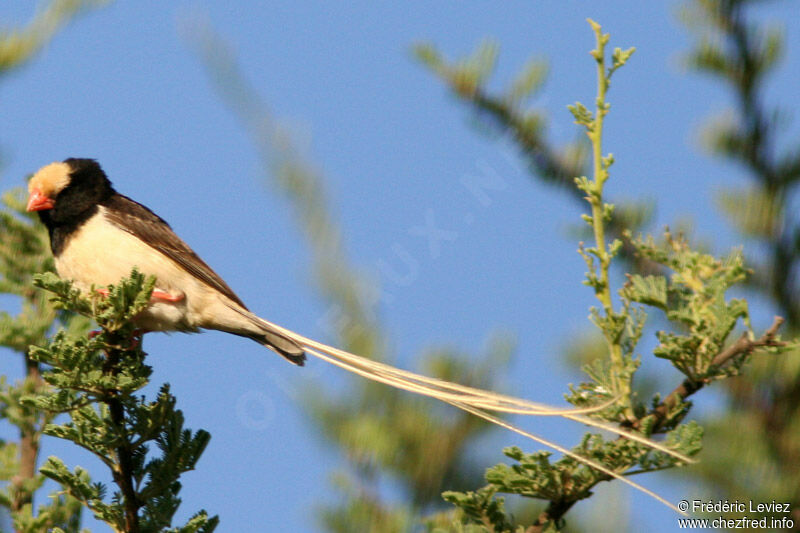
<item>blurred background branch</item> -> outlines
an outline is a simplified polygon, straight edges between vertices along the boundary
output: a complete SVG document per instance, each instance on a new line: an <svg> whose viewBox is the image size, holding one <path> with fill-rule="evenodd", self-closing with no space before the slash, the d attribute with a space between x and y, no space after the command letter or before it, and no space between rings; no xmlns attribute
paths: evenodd
<svg viewBox="0 0 800 533"><path fill-rule="evenodd" d="M469 445L490 428L485 422L448 406L431 406L431 401L348 375L340 393L316 383L306 388L303 401L309 417L322 436L340 449L348 464L347 471L334 473L332 479L341 503L319 509L319 522L326 531L402 532L417 528L421 517L448 507L440 493L447 488L464 489L479 483L483 472L469 452ZM265 173L287 198L312 252L315 283L330 309L325 315L331 322L327 326L334 333L333 343L348 351L379 360L394 360L377 313L378 287L370 286L365 275L359 272L347 258L341 230L330 210L323 176L299 152L286 129L279 124L239 68L233 50L206 22L196 21L183 31L200 55L212 86L245 127L260 157ZM477 358L450 348L428 350L419 357L422 373L471 386L492 389L500 378L514 347L508 336L496 335ZM388 498L383 488L393 483L401 488L402 498Z"/></svg>
<svg viewBox="0 0 800 533"><path fill-rule="evenodd" d="M800 257L800 225L794 200L800 176L800 143L783 133L788 123L788 114L781 105L766 101L767 86L784 53L784 33L775 25L757 21L757 11L761 2L750 0L701 0L687 5L681 16L697 37L694 48L686 55L686 64L692 70L720 82L733 97L733 106L723 118L712 119L706 129L703 138L706 149L724 163L740 167L751 182L749 186L725 186L719 191L718 205L742 238L751 244L747 260L755 268L751 281L753 291L786 319L788 333L795 336L800 329L800 287L796 276ZM791 504L796 529L800 529L800 484L796 470L785 466L800 462L800 353L793 353L781 358L757 358L744 376L726 383L727 413L706 421L708 446L716 452L707 455L697 469L701 477L710 486L726 491L727 497L763 500L779 499Z"/></svg>
<svg viewBox="0 0 800 533"><path fill-rule="evenodd" d="M11 523L1 526L19 532L35 533L59 527L69 533L80 530L81 506L74 498L57 492L48 494L49 500L34 508L34 495L43 492L44 476L37 471L44 427L53 421L53 415L30 405L20 403L22 397L43 394L49 387L42 381L40 364L28 356L30 345L42 345L58 326L74 334L88 332L89 320L54 308L45 292L34 287L32 282L34 274L53 270L53 262L46 230L33 214L25 212L24 192L20 188L4 193L0 209L0 294L8 295L17 301L21 311L15 315L0 310L0 346L7 348L20 360L24 369L24 379L10 384L4 375L0 380L0 417L19 431L19 441L7 440L0 443L0 480L7 482L0 493L0 505ZM60 28L67 24L84 9L98 6L107 2L75 0L55 0L50 2L23 28L0 28L0 79L34 59L35 55L51 40Z"/></svg>
<svg viewBox="0 0 800 533"><path fill-rule="evenodd" d="M721 188L716 201L745 247L746 264L756 267L750 279L750 293L767 311L787 317L788 336L797 335L800 316L796 275L800 230L797 225L795 184L800 173L800 150L787 129L789 113L769 99L768 85L786 52L784 33L764 23L760 13L769 2L750 0L693 0L681 16L697 39L684 64L718 82L732 98L732 109L711 123L703 138L706 148L728 167L745 173L751 182L744 186L732 183ZM464 490L481 485L483 457L473 452L487 433L486 426L454 411L348 376L332 385L310 384L303 395L307 416L323 440L340 451L346 467L332 475L332 500L318 508L318 527L330 531L405 531L419 529L426 519L431 527L450 527L456 514L438 496L442 489ZM305 154L263 101L257 84L248 81L230 45L202 20L189 23L184 32L202 58L211 84L248 133L265 173L289 201L312 255L314 282L325 303L331 342L357 353L391 362L402 360L391 346L391 332L379 312L382 289L350 259L345 231L332 212L327 177ZM723 401L703 411L706 450L701 462L680 479L681 489L702 479L707 485L696 490L721 498L787 502L800 509L800 485L791 466L800 460L800 357L793 353L753 359L743 375L725 380ZM484 40L469 57L451 62L432 44L417 45L415 54L469 111L484 134L514 143L533 180L555 186L556 194L581 202L584 195L572 187L572 177L588 174L588 146L581 138L563 144L548 130L544 104L535 108L531 103L544 96L549 64L537 55L501 91L490 88L500 56L498 42ZM55 317L31 291L28 276L48 260L36 228L21 213L20 199L7 196L7 234L23 236L21 242L0 237L0 246L9 242L2 289L22 303L19 317L3 317L2 335L10 348L23 355L30 341L12 320L24 321L36 335L45 335ZM493 337L477 355L448 348L425 350L415 359L421 371L487 388L499 387L515 343L503 335ZM0 75L12 72L35 54L64 22L83 8L103 2L51 1L28 26L4 30L0 44ZM28 440L4 442L1 455L6 488L3 506L25 510L16 516L34 516L27 504L37 486L20 482L20 442L36 457L41 419L20 417L13 390L4 388L5 416L29 435ZM635 242L624 235L649 229L655 218L655 202L629 201L617 204L608 228L609 236L621 238L625 270L643 277L665 273L663 267L636 253ZM569 338L565 359L585 363L604 356L605 344L594 335ZM673 391L675 382L639 372L635 388L643 398L656 390ZM534 521L541 507L523 507L511 499L507 509L520 524ZM181 149L175 133L165 143L156 130L168 121L161 115L147 136L156 136L172 155ZM584 529L600 530L610 514L603 509ZM76 527L75 514L68 511L52 521ZM712 246L724 246L715 235L704 236L702 228L692 240L704 239ZM95 101L83 114L110 112ZM38 531L33 523L14 522L17 530ZM131 153L137 169L141 169L142 154ZM102 135L114 139L113 129L104 124ZM165 161L164 153L149 153L152 160ZM615 515L612 531L625 528ZM29 375L38 371L29 361L24 365ZM113 152L137 152L115 144ZM37 262L22 264L28 251ZM526 463L538 458L518 455ZM26 380L28 390L39 382ZM616 506L628 499L618 495Z"/></svg>
<svg viewBox="0 0 800 533"><path fill-rule="evenodd" d="M800 226L792 204L800 174L800 145L780 139L781 130L786 127L787 114L763 101L766 83L782 57L784 42L782 32L773 25L756 22L752 13L763 3L756 0L698 0L684 4L680 17L696 36L696 45L686 56L686 65L692 70L720 80L734 97L734 108L708 125L703 140L708 151L723 160L743 167L753 184L746 188L727 186L719 191L718 204L742 238L758 244L753 249L767 250L767 254L747 254L747 264L755 267L749 283L777 314L787 318L787 336L796 336L800 322L800 304L797 277L800 248ZM700 464L692 468L713 490L724 491L729 499L790 502L796 527L800 528L800 484L795 470L784 466L800 461L800 354L794 353L778 357L756 357L745 374L725 382L729 410L722 416L707 417L702 424L706 428L705 447L714 453L704 453ZM543 62L533 62L522 70L510 89L493 96L485 87L499 51L495 44L484 44L468 59L448 64L431 44L416 47L416 55L482 120L486 120L502 134L510 135L529 160L533 178L564 186L562 190L571 195L579 191L566 187L569 176L585 174L585 151L579 143L557 152L546 137L545 118L536 110L522 108L523 96L534 96L542 83ZM641 205L615 212L613 234L646 227L652 211ZM650 263L638 261L633 253L624 253L632 272L647 274L657 272ZM593 349L582 346L581 351L593 353Z"/></svg>
<svg viewBox="0 0 800 533"><path fill-rule="evenodd" d="M29 61L52 39L59 29L70 21L83 10L108 4L110 0L52 0L41 10L37 14L25 28L0 28L0 77Z"/></svg>

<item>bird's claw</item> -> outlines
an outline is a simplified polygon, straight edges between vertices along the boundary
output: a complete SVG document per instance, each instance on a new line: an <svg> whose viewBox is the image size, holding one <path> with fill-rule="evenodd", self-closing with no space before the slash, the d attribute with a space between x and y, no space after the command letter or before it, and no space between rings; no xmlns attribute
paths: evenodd
<svg viewBox="0 0 800 533"><path fill-rule="evenodd" d="M156 288L152 293L150 299L151 303L167 302L168 303L177 303L185 299L185 294L181 292L175 294L171 294ZM104 297L108 297L110 293L108 289L104 288L99 288L94 291Z"/></svg>
<svg viewBox="0 0 800 533"><path fill-rule="evenodd" d="M176 303L181 301L185 298L185 294L181 292L174 295L158 289L154 289L151 295L151 303L165 302L170 303Z"/></svg>

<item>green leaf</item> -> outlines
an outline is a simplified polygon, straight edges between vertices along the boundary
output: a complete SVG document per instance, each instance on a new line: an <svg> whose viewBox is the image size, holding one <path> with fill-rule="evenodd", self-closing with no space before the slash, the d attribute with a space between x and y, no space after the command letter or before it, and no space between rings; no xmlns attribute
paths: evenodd
<svg viewBox="0 0 800 533"><path fill-rule="evenodd" d="M591 130L594 122L594 114L590 111L580 102L576 102L575 104L566 106L574 118L576 124L582 125Z"/></svg>
<svg viewBox="0 0 800 533"><path fill-rule="evenodd" d="M628 277L628 281L620 292L622 297L632 301L659 308L665 311L667 310L667 281L665 277L658 275L651 275L643 276L635 274Z"/></svg>
<svg viewBox="0 0 800 533"><path fill-rule="evenodd" d="M728 217L731 222L735 224L740 232L749 237L767 240L772 240L777 236L782 227L783 211L781 201L776 194L760 188L753 188L746 190L736 190L728 188L720 191L717 197L717 202L721 209Z"/></svg>
<svg viewBox="0 0 800 533"><path fill-rule="evenodd" d="M548 70L547 63L541 60L530 60L519 73L507 91L505 97L505 101L511 106L515 106L529 97L540 89L546 78Z"/></svg>

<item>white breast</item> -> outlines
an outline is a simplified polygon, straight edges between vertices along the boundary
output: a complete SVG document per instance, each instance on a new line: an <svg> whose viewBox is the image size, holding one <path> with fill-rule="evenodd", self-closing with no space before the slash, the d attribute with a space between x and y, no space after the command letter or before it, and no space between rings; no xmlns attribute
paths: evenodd
<svg viewBox="0 0 800 533"><path fill-rule="evenodd" d="M177 304L157 303L151 306L137 320L143 328L153 330L196 330L197 326L189 309L204 306L203 295L208 293L208 288L170 259L136 237L114 225L105 218L105 208L100 207L99 213L87 221L68 241L65 247L55 261L57 273L63 278L74 280L76 286L84 292L88 291L93 284L97 287L115 284L121 279L129 276L134 266L146 275L154 275L157 279L157 286L160 290L173 294L182 293L186 298Z"/></svg>

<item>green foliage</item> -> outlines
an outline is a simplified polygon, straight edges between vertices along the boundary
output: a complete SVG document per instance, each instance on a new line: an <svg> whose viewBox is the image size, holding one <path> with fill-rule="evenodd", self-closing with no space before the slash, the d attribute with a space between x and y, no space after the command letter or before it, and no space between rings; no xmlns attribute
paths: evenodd
<svg viewBox="0 0 800 533"><path fill-rule="evenodd" d="M570 143L560 148L553 147L545 138L546 119L542 111L525 105L541 91L547 72L547 63L541 59L532 59L510 83L508 87L495 95L490 93L485 85L497 59L499 48L496 44L482 43L470 57L451 63L446 61L438 50L431 44L417 44L413 50L416 57L445 83L460 98L472 104L480 120L491 127L511 134L529 161L532 171L542 176L547 182L569 188L575 176L583 174L587 156L586 144L579 142Z"/></svg>
<svg viewBox="0 0 800 533"><path fill-rule="evenodd" d="M742 169L750 182L746 185L730 184L722 186L716 203L735 229L754 246L755 253L746 254L746 263L754 270L747 283L758 297L786 319L787 330L794 336L800 329L800 296L796 274L800 257L797 238L800 231L793 203L800 183L800 154L796 140L785 135L790 118L785 106L791 102L769 102L765 96L783 56L784 40L779 24L770 24L757 12L763 3L755 0L697 0L686 5L682 18L697 37L686 57L686 64L690 69L720 82L733 97L732 107L709 121L701 140L711 154ZM724 497L729 499L746 498L755 501L782 500L795 509L800 508L800 485L795 472L784 466L797 462L800 452L800 353L795 349L779 358L754 358L740 378L723 382L729 409L725 415L704 421L707 445L716 451L696 468L697 475Z"/></svg>
<svg viewBox="0 0 800 533"><path fill-rule="evenodd" d="M432 527L432 533L442 533L446 531L467 533L488 531L497 532L510 532L516 530L506 513L504 498L496 498L497 488L492 485L488 485L478 490L464 493L449 491L443 493L444 499L458 507L469 524L464 524L457 522L449 524L447 529L439 527ZM517 531L524 531L524 526L520 526Z"/></svg>
<svg viewBox="0 0 800 533"><path fill-rule="evenodd" d="M744 20L744 11L748 5L757 4L755 0L701 0L686 8L683 13L683 19L690 27L701 28L703 33L696 47L686 57L686 64L695 70L730 80L751 90L761 82L762 78L775 68L783 53L783 33L775 28L751 26ZM733 36L737 41L729 40Z"/></svg>
<svg viewBox="0 0 800 533"><path fill-rule="evenodd" d="M22 189L14 189L3 194L0 210L0 292L19 297L22 311L14 317L5 311L0 311L0 345L26 355L29 345L42 343L51 330L55 320L73 334L89 329L89 321L67 313L59 312L49 301L46 293L33 287L33 273L53 270L53 260L49 248L49 240L45 229L34 214L26 213Z"/></svg>
<svg viewBox="0 0 800 533"><path fill-rule="evenodd" d="M319 521L326 531L341 533L348 533L355 530L373 533L402 533L412 530L419 520L413 509L400 506L389 506L378 497L373 487L364 487L359 480L354 479L349 475L338 471L332 477L332 482L342 502L339 506L323 508L318 511Z"/></svg>
<svg viewBox="0 0 800 533"><path fill-rule="evenodd" d="M51 494L47 503L34 506L34 496L46 480L36 469L43 428L53 419L51 414L22 403L21 397L37 395L47 388L40 378L40 366L28 357L28 346L41 343L57 324L73 334L81 334L89 328L89 321L70 313L60 312L50 304L45 293L34 288L31 282L33 273L52 270L53 264L45 229L35 221L36 216L25 212L21 189L5 192L0 207L0 294L9 295L19 303L20 310L15 316L4 310L0 312L0 345L19 355L25 378L15 383L9 383L5 376L0 377L0 417L19 430L19 442L0 441L0 479L4 485L0 493L0 504L10 517L16 532L36 533L54 530L73 532L79 531L81 504L71 497L63 494ZM0 76L25 64L51 39L59 28L65 24L84 6L91 3L78 0L54 0L34 18L27 28L0 28Z"/></svg>
<svg viewBox="0 0 800 533"><path fill-rule="evenodd" d="M454 90L461 95L468 97L474 96L479 86L485 82L494 69L500 46L490 41L485 41L478 46L471 56L461 61L455 66L448 65L433 46L422 44L418 45L415 49L416 56L438 74L448 80ZM542 80L543 66L538 63L531 63L514 82L508 92L509 98L513 101L518 101L526 97L538 88Z"/></svg>
<svg viewBox="0 0 800 533"><path fill-rule="evenodd" d="M203 430L193 432L184 428L184 418L166 384L162 386L156 398L150 401L136 393L148 384L152 369L144 363L146 355L132 319L148 305L155 281L134 270L129 278L107 288L107 294L92 290L87 297L50 272L36 276L35 285L52 293L56 307L91 317L101 328L97 335L73 337L61 330L47 345L31 348L31 358L50 369L41 375L51 389L21 399L22 404L53 415L63 413L69 418L63 423L49 423L44 428L44 434L70 441L92 453L109 468L117 488L108 499L105 485L91 482L86 471L78 467L72 472L57 457L50 457L41 469L42 474L65 486L65 492L92 511L96 518L109 524L114 531L137 532L211 532L219 521L202 511L181 527L168 529L179 504L180 475L193 469L211 437Z"/></svg>
<svg viewBox="0 0 800 533"><path fill-rule="evenodd" d="M57 310L49 301L46 292L35 289L32 283L32 273L51 270L53 266L46 230L35 220L35 216L25 212L22 191L18 189L4 193L0 213L0 292L15 297L20 304L19 314L12 315L6 311L0 311L0 345L18 354L26 377L13 384L4 377L0 377L0 417L19 430L20 441L0 442L0 480L7 482L0 493L0 505L8 510L16 531L35 533L57 527L69 532L78 531L80 520L80 503L68 496L53 494L45 504L34 507L34 494L44 485L45 477L35 471L43 428L52 421L52 414L20 401L22 397L36 395L47 389L40 377L39 365L27 356L30 345L43 343L56 323L74 335L86 333L90 321L76 315Z"/></svg>
<svg viewBox="0 0 800 533"><path fill-rule="evenodd" d="M745 189L727 188L720 190L716 198L718 206L740 233L746 237L770 241L779 236L782 229L784 215L783 211L784 207L780 199L767 191L752 187Z"/></svg>
<svg viewBox="0 0 800 533"><path fill-rule="evenodd" d="M661 247L648 240L638 246L629 238L647 224L652 209L637 205L632 209L618 204L610 221L604 205L602 212L609 233L622 241L619 258L626 262L631 276L620 294L623 305L635 312L632 302L659 309L671 323L671 330L659 333L660 343L656 354L669 358L688 378L663 398L657 394L648 408L638 402L632 405L636 423L645 434L669 429L683 420L691 404L685 399L707 382L740 373L746 361L751 362L738 380L723 380L733 410L728 416L703 422L712 453L693 470L702 474L717 494L728 491L729 498L791 501L793 508L800 506L800 492L794 472L784 467L800 458L800 425L798 421L800 358L795 350L780 357L748 357L754 348L771 354L793 348L780 343L769 331L757 340L750 329L745 301L725 299L725 290L744 278L740 253L723 260L692 251L682 242L683 250L672 250L669 235ZM736 108L713 122L704 137L710 152L740 164L754 179L751 187L724 186L717 203L742 235L759 242L758 254L747 258L754 272L744 281L775 305L793 334L800 328L800 292L795 281L798 257L796 218L789 207L800 178L800 152L792 145L781 151L777 134L787 120L779 110L767 108L760 99L767 76L774 71L784 51L781 31L751 21L750 13L760 2L756 0L697 0L688 2L682 19L699 34L696 48L687 56L687 66L724 82L735 94ZM504 105L503 98L490 96L483 85L466 95L455 92L483 117L491 117L498 132L512 134L530 161L536 176L546 182L565 183L587 172L560 166L541 128L534 137L521 134L520 115L516 106ZM591 379L572 390L571 401L577 404L598 398L609 398L613 389L612 364L605 358L584 366ZM621 332L632 347L642 319L620 326L619 315L609 314L599 320L595 311L592 320L610 333L602 338L615 340ZM586 282L598 292L606 286L595 272L599 259L593 251L585 257L590 273ZM570 109L579 125L592 126L596 114L579 104ZM583 177L574 197L597 197L591 181ZM748 329L738 341L724 343L738 318ZM620 50L612 60L612 68L628 59ZM597 354L600 345L579 346L583 353ZM452 80L441 68L433 70L452 88ZM592 230L596 219L594 213L582 217ZM684 265L669 261L669 256L688 262ZM607 168L611 160L601 160L600 168ZM675 432L689 426L677 424ZM634 353L623 346L623 353Z"/></svg>
<svg viewBox="0 0 800 533"><path fill-rule="evenodd" d="M491 57L493 62L497 60L497 45L493 45L494 54L480 53L482 45L468 58L450 62L430 42L413 47L415 56L451 89L455 95L468 104L474 112L483 132L495 132L499 135L511 137L529 165L531 176L549 184L555 185L579 202L583 203L586 192L574 186L576 176L587 175L590 149L584 136L562 146L555 146L547 137L547 119L543 111L527 104L543 90L548 64L541 58L532 59L510 83L507 88L494 92L488 88L490 68L478 69L469 65L482 57ZM614 216L607 221L607 231L612 237L621 238L625 230L636 232L648 225L654 211L652 203L641 201L616 201L614 209ZM654 268L646 260L635 256L635 249L623 238L619 251L624 260L634 265L636 271L646 272ZM568 106L579 124L586 125L594 119L594 114L578 102L575 106ZM628 60L634 50L615 49L610 68L614 71ZM485 72L465 91L460 80L469 76L462 71L476 71ZM610 166L614 159L608 159L605 167ZM586 214L584 221L591 220L591 215ZM590 233L581 233L582 237L589 238Z"/></svg>
<svg viewBox="0 0 800 533"><path fill-rule="evenodd" d="M695 381L707 381L724 378L736 374L748 355L743 353L734 358L723 369L712 365L714 359L723 349L729 336L740 319L748 319L747 301L739 299L725 300L726 292L737 283L741 283L747 277L741 253L735 252L725 259L720 260L708 254L692 250L686 240L680 237L674 238L667 230L663 247L656 245L652 238L636 241L635 245L642 255L672 272L669 282L662 276L649 276L649 285L642 287L642 281L637 286L635 277L621 291L624 297L632 301L651 305L654 297L653 285L660 300L656 306L665 312L667 318L679 326L679 330L675 332L661 331L657 333L660 344L654 351L654 355L668 359L685 375Z"/></svg>
<svg viewBox="0 0 800 533"><path fill-rule="evenodd" d="M610 108L605 98L610 76L627 61L634 49L613 51L611 67L606 68L604 49L609 39L592 20L598 46L592 53L598 68L598 93L594 112L579 103L569 106L577 124L583 127L593 146L594 177L577 177L574 182L591 207L591 215L582 216L594 234L594 246L578 248L588 267L585 283L593 289L602 309L592 308L590 318L603 335L608 355L583 367L591 381L572 388L567 400L577 406L590 406L615 399L613 404L592 415L633 428L648 437L662 433L668 446L691 457L701 450L702 427L693 422L682 424L691 404L685 399L711 381L736 375L754 351L774 353L788 348L776 335L779 321L758 340L750 330L732 344L728 338L741 319L749 329L747 303L740 299L725 300L727 291L745 279L746 273L740 252L721 259L693 250L685 239L666 233L663 246L651 239L632 239L628 230L621 234L638 256L648 261L658 274L629 274L627 283L617 292L621 305L617 311L609 277L610 266L624 246L621 239L606 240L607 225L613 220L614 206L603 202L603 188L614 160L612 155L602 156L603 120ZM576 502L589 497L594 486L612 477L566 454L552 463L550 452L527 453L515 447L504 449L505 455L516 462L512 465L500 464L486 470L487 485L478 491L445 493L444 498L459 507L462 523L479 525L489 531L514 531L514 519L505 513L502 501L493 497L498 492L549 501L548 507L525 531L561 530L564 515ZM639 304L659 310L675 327L675 331L659 331L655 356L668 359L687 379L663 400L657 395L647 407L632 393L633 378L641 363L635 352L644 330L647 314ZM608 441L599 435L587 434L571 452L601 464L612 471L629 475L673 468L684 464L674 457L623 437Z"/></svg>
<svg viewBox="0 0 800 533"><path fill-rule="evenodd" d="M308 241L312 253L314 280L323 297L330 303L330 313L345 348L355 353L377 358L385 349L382 333L373 306L374 289L362 274L349 262L338 222L330 211L323 178L318 170L306 161L286 130L277 123L256 91L248 82L240 70L230 46L208 26L199 25L186 29L186 34L207 67L210 79L222 98L235 114L249 134L261 159L265 173L274 177L275 185L289 200L301 230Z"/></svg>
<svg viewBox="0 0 800 533"><path fill-rule="evenodd" d="M317 510L323 529L337 532L362 531L372 532L407 531L419 525L424 515L444 509L440 494L445 488L466 488L479 482L481 472L467 453L468 445L489 429L488 425L472 416L445 406L432 409L428 400L358 378L347 382L343 393L313 382L304 393L308 414L325 438L340 449L348 464L347 472L337 472L333 477L338 503ZM335 344L346 350L378 360L390 359L387 338L376 311L376 290L349 261L339 226L329 207L322 174L301 157L291 138L274 120L266 105L240 72L226 43L208 27L194 27L188 32L201 53L215 87L247 129L270 177L289 201L311 249L315 281L329 308L326 314ZM511 346L507 339L494 339L479 359L452 349L430 350L421 357L423 373L477 387L492 387L499 370L508 362ZM475 52L461 77L464 89L489 75L497 51L489 44ZM388 482L402 488L403 502L389 501L378 488ZM535 80L518 80L515 98L521 98L522 85L534 90Z"/></svg>
<svg viewBox="0 0 800 533"><path fill-rule="evenodd" d="M606 67L604 50L609 38L592 22L597 35L598 91L594 111L579 103L569 107L590 143L579 141L557 149L547 140L544 114L525 105L543 86L547 66L540 60L531 61L506 88L494 94L486 88L497 61L499 46L486 42L464 60L449 62L430 44L417 46L415 55L459 97L475 110L478 120L500 134L510 133L531 165L532 173L589 204L583 219L595 244L579 248L588 268L586 284L592 287L601 305L590 317L601 333L603 357L584 367L590 380L570 389L569 401L582 407L618 398L615 404L594 415L660 438L672 448L690 456L699 453L703 431L697 423L684 421L691 406L688 398L710 382L738 374L749 359L759 363L780 358L751 358L754 353L775 353L789 348L776 335L780 320L758 338L752 331L745 301L727 298L727 290L744 280L745 270L739 253L723 259L697 251L684 240L667 234L663 244L630 237L650 222L651 204L606 203L602 191L615 158L602 153L602 120L611 108L605 99L612 75L631 58L634 49L614 49ZM327 217L317 172L299 159L294 148L249 87L214 37L201 43L218 88L251 131L260 153L293 203L318 260L318 283L335 310L336 332L346 349L385 359L385 344L370 306L373 301L344 259L338 227ZM402 477L404 487L416 486L412 460L422 448L417 440L427 418L417 413L405 419L403 407L394 408L405 396L367 384L355 394L339 397L315 391L319 411L311 414L327 436L344 450L354 469L352 476L339 476L343 505L324 511L324 524L328 530L396 531L412 527L418 510L382 502L377 491L386 474ZM457 520L443 511L429 516L428 526L435 531L554 531L564 527L563 516L576 501L589 495L594 485L609 478L569 457L550 462L550 453L508 449L513 465L499 465L489 470L486 487L466 492L446 491L446 499L458 506ZM632 391L633 378L641 363L636 349L645 331L647 307L665 316L669 329L658 333L659 344L654 355L666 358L684 375L684 381L663 397L657 394L646 404ZM589 433L572 451L630 475L680 466L672 457L623 439L609 441ZM732 194L721 202L751 235L769 237L787 227L781 219L785 198L773 182L765 195ZM780 41L773 35L751 56L730 62L715 42L693 64L725 76L743 88L754 87L780 55ZM774 123L764 114L728 124L711 142L717 151L740 159L756 171L766 173L762 156L751 148L768 142L758 136ZM542 516L521 525L496 495L501 491L549 500ZM734 27L724 10L739 13L744 1L700 0L695 2L724 33ZM626 265L630 273L626 285L614 293L608 273L613 260ZM772 169L788 181L800 176L799 160L788 156ZM755 283L769 285L771 271L752 261L756 266ZM593 162L593 179L574 177L587 175L590 144ZM780 285L770 289L786 303L796 291L779 294ZM375 342L356 345L356 332ZM736 327L746 330L737 341L729 338ZM791 248L797 240L786 234L781 241ZM416 490L408 490L408 500L419 501ZM741 206L746 204L750 219L743 219ZM730 447L721 442L714 451ZM748 39L737 40L746 48Z"/></svg>
<svg viewBox="0 0 800 533"><path fill-rule="evenodd" d="M0 451L0 479L10 483L0 495L0 504L10 511L14 530L18 532L35 533L59 528L66 532L79 532L81 504L69 495L51 494L49 503L38 506L34 514L32 496L44 485L45 477L40 474L25 478L19 475L21 468L19 456L19 444L12 442L4 442ZM0 401L19 401L20 398L10 397L4 392ZM14 392L22 391L18 387Z"/></svg>
<svg viewBox="0 0 800 533"><path fill-rule="evenodd" d="M51 39L61 26L65 24L81 10L87 8L105 4L108 0L51 0L45 9L38 13L28 27L23 29L0 29L0 75L24 64L28 61Z"/></svg>
<svg viewBox="0 0 800 533"><path fill-rule="evenodd" d="M358 472L363 473L362 485L369 485L369 479L379 472L389 476L403 488L412 507L421 510L435 509L440 502L440 494L446 487L460 487L479 479L480 473L465 453L468 443L490 428L474 416L446 407L432 408L426 398L412 397L402 391L385 391L383 385L371 384L363 387L356 396L351 392L340 396L323 389L309 392L310 410L325 436L340 446ZM509 348L500 341L487 348L487 354L473 366L467 367L464 354L444 350L426 354L423 373L475 387L486 387L492 369L502 362Z"/></svg>

